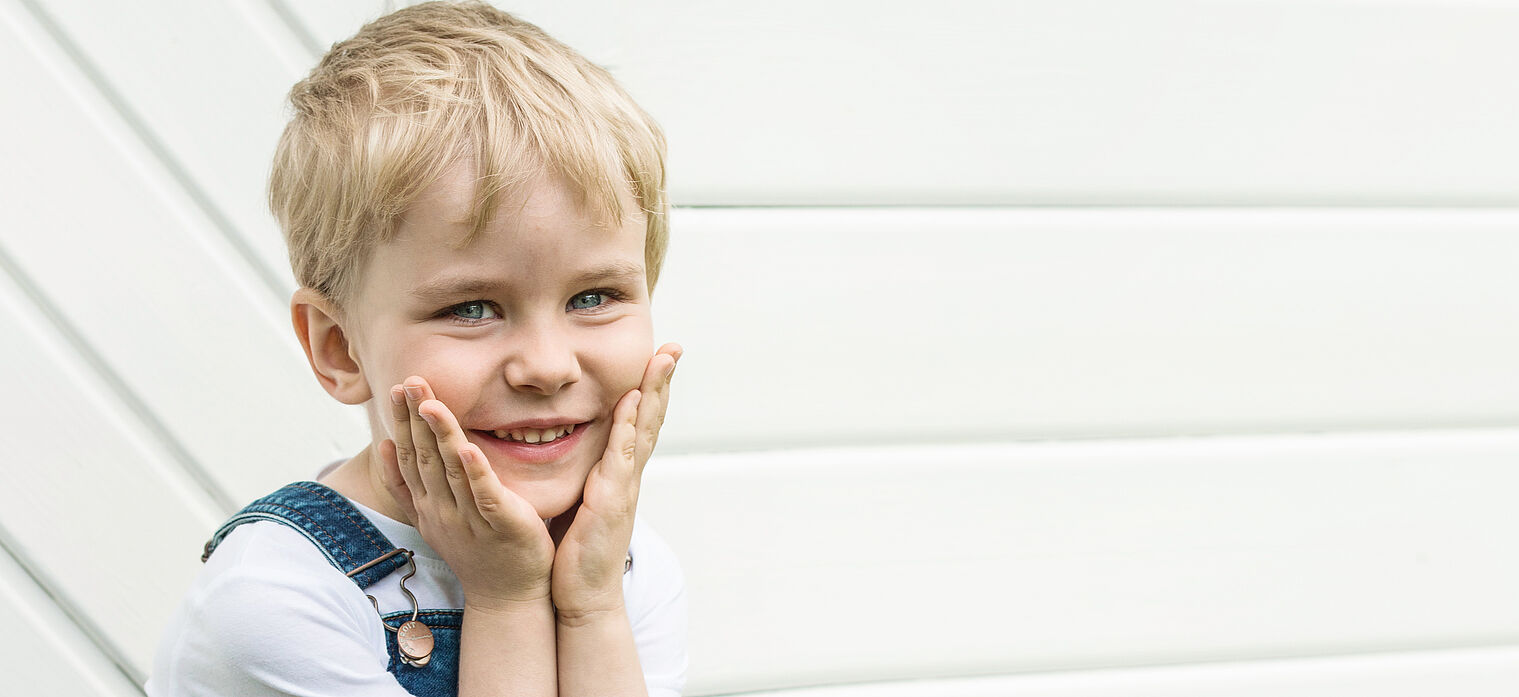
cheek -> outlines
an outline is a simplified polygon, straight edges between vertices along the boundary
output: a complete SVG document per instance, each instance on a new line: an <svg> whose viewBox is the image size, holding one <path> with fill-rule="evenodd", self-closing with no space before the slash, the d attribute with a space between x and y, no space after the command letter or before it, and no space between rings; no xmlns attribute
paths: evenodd
<svg viewBox="0 0 1519 697"><path fill-rule="evenodd" d="M424 378L431 387L435 396L459 416L478 401L482 379L494 364L483 352L481 344L435 336L398 342L376 376L371 378L378 395L388 395L389 388L414 375Z"/></svg>
<svg viewBox="0 0 1519 697"><path fill-rule="evenodd" d="M629 322L627 327L618 327L616 332L609 332L596 342L588 357L595 363L599 382L607 387L610 393L607 397L609 404L614 404L625 393L639 386L648 363L653 354L652 331L647 322L635 323Z"/></svg>

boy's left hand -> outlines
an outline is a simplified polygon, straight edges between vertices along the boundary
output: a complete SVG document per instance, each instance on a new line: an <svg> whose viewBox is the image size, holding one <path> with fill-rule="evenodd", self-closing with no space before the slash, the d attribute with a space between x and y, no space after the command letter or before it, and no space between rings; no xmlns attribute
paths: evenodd
<svg viewBox="0 0 1519 697"><path fill-rule="evenodd" d="M551 521L551 533L558 544L552 571L552 599L561 619L578 620L603 612L623 612L622 578L631 538L642 472L655 445L665 417L672 372L683 351L674 343L661 346L647 365L639 388L624 395L614 408L609 438L602 458L589 472L580 504Z"/></svg>

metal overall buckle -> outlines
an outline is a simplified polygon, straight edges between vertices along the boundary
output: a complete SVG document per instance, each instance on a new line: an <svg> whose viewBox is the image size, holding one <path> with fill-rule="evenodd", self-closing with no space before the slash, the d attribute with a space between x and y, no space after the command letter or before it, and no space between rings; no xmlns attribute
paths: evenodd
<svg viewBox="0 0 1519 697"><path fill-rule="evenodd" d="M401 656L402 662L409 666L419 668L427 666L436 643L429 627L418 620L419 606L414 594L406 587L406 581L415 575L416 568L411 551L403 548L397 548L345 574L350 578L397 555L404 555L409 570L400 580L399 585L401 590L410 602L413 610L411 619L401 624L399 628L393 628L384 622L375 597L366 593L366 596L382 619L382 625L390 632L396 634L397 643Z"/></svg>

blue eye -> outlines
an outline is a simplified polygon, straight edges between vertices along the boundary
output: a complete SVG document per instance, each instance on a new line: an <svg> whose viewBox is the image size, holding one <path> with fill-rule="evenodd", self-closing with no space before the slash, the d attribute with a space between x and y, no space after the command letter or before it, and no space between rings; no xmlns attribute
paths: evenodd
<svg viewBox="0 0 1519 697"><path fill-rule="evenodd" d="M455 305L449 308L449 314L464 320L479 320L490 319L498 317L493 308L487 303L483 301L472 301Z"/></svg>
<svg viewBox="0 0 1519 697"><path fill-rule="evenodd" d="M601 305L608 299L605 293L593 291L582 293L573 297L569 303L569 308L579 310L592 309Z"/></svg>

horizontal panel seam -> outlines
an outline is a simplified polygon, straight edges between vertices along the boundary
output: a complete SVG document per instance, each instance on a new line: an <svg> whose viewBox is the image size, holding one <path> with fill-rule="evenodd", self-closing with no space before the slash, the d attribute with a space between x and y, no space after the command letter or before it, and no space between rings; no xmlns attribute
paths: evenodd
<svg viewBox="0 0 1519 697"><path fill-rule="evenodd" d="M691 445L674 442L666 444L660 453L665 456L733 455L825 450L829 451L846 450L877 451L884 449L958 446L975 447L1001 445L1015 446L1069 444L1074 445L1122 442L1143 443L1180 442L1218 442L1232 439L1253 440L1264 438L1333 438L1337 436L1419 436L1490 435L1496 433L1519 435L1519 416L1511 420L1458 426L1419 427L1391 426L1384 428L1366 427L1289 430L1240 430L1209 432L1204 431L1157 434L1134 433L1130 434L1053 436L964 438L946 441L942 439L870 438L866 436L847 440L801 440L780 446L752 447L749 438L741 439L731 448L703 444L709 437L690 437Z"/></svg>
<svg viewBox="0 0 1519 697"><path fill-rule="evenodd" d="M826 688L848 688L872 685L881 687L912 682L917 683L937 681L965 681L1004 678L1011 679L1066 675L1088 675L1106 672L1156 670L1171 668L1242 666L1257 666L1263 663L1347 659L1366 658L1390 658L1402 655L1417 656L1487 649L1519 649L1519 635L1513 639L1497 642L1476 642L1424 648L1392 648L1384 650L1276 655L1251 658L1226 658L1196 661L1097 665L1079 668L928 676L912 678L798 684L786 687L774 687L754 690L708 693L714 697L760 696L786 692Z"/></svg>
<svg viewBox="0 0 1519 697"><path fill-rule="evenodd" d="M1453 212L1472 211L1519 212L1519 204L1498 202L1488 203L1463 203L1459 201L1445 201L1422 203L1398 202L1302 202L1285 201L1183 202L1154 203L1117 201L1092 203L1079 201L1035 203L973 202L825 203L789 203L673 204L673 210L907 210L915 209L930 210L1055 210L1084 211L1088 210L1225 211L1233 210L1244 212L1255 210L1268 211L1301 210L1314 212L1339 210L1356 212L1417 210L1422 212L1448 210Z"/></svg>

